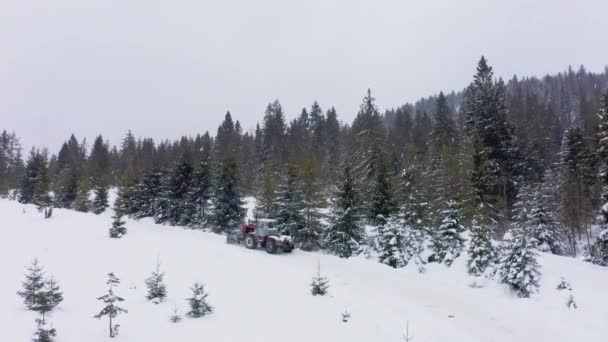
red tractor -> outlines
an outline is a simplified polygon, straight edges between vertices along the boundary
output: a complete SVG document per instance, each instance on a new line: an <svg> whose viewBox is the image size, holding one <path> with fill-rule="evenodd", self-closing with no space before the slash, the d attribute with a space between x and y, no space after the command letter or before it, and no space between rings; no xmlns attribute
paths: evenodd
<svg viewBox="0 0 608 342"><path fill-rule="evenodd" d="M266 250L270 254L274 254L280 251L287 253L292 252L294 248L293 239L289 236L279 234L276 221L271 219L259 219L254 223L249 223L242 226L242 231L244 238L245 246L250 249L254 249L260 246Z"/></svg>

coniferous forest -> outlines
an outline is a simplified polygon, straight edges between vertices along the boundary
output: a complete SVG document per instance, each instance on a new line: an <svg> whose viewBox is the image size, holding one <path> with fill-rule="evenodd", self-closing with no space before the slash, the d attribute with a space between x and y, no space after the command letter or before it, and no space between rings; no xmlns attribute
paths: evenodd
<svg viewBox="0 0 608 342"><path fill-rule="evenodd" d="M305 250L323 249L344 258L374 250L380 255L379 261L393 267L403 267L412 262L422 268L427 261L448 264L460 255L469 252L468 270L473 275L481 274L497 257L501 260L500 278L526 297L537 278L532 269L526 285L513 276L528 258L533 265L533 249L560 255L581 256L601 266L608 263L608 69L598 74L581 68L539 78L497 79L489 62L482 57L471 71L471 83L463 90L444 92L385 111L377 107L372 90L363 91L360 109L352 122L345 122L330 104L320 104L311 99L311 107L287 116L278 100L269 103L254 131L244 131L239 121L228 112L216 131L201 127L200 135L160 141L136 136L137 127L125 127L126 135L120 143L106 141L102 134L90 142L74 134L56 152L42 147L23 152L17 133L3 131L0 136L0 195L35 205L49 218L53 208L66 208L98 214L109 208L111 188L117 187L116 231L123 235L121 215L136 219L151 217L156 223L200 229L207 228L226 235L228 243L238 242L245 215L244 198L256 197L255 217L276 219L284 233L293 237L296 247ZM505 249L498 257L492 246L491 240L505 240ZM424 241L430 241L430 257L421 258ZM466 252L462 233L470 231L470 247Z"/></svg>

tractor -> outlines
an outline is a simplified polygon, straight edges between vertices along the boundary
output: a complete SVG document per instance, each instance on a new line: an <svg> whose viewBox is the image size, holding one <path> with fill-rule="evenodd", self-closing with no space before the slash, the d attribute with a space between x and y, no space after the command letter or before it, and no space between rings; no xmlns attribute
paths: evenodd
<svg viewBox="0 0 608 342"><path fill-rule="evenodd" d="M293 239L289 236L280 234L276 220L270 219L257 219L255 223L249 223L242 226L242 233L244 236L244 242L246 247L250 249L255 249L259 246L265 249L267 253L274 254L280 251L287 253L292 252L294 248Z"/></svg>

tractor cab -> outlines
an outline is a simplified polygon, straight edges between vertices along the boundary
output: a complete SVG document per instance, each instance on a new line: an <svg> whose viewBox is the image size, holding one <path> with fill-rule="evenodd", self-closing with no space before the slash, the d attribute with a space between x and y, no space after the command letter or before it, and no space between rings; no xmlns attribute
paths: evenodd
<svg viewBox="0 0 608 342"><path fill-rule="evenodd" d="M269 236L278 235L278 231L277 224L276 220L268 219L259 219L256 223L255 225L254 234L258 236L264 237Z"/></svg>

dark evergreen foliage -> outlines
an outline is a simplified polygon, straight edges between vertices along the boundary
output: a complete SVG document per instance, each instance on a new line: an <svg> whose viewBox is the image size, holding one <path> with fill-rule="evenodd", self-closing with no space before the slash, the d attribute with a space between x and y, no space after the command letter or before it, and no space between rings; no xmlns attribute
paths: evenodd
<svg viewBox="0 0 608 342"><path fill-rule="evenodd" d="M199 318L207 315L213 313L213 308L207 301L208 293L205 292L204 285L201 283L197 282L191 287L192 293L192 297L187 299L190 307L190 311L186 314L192 318Z"/></svg>

